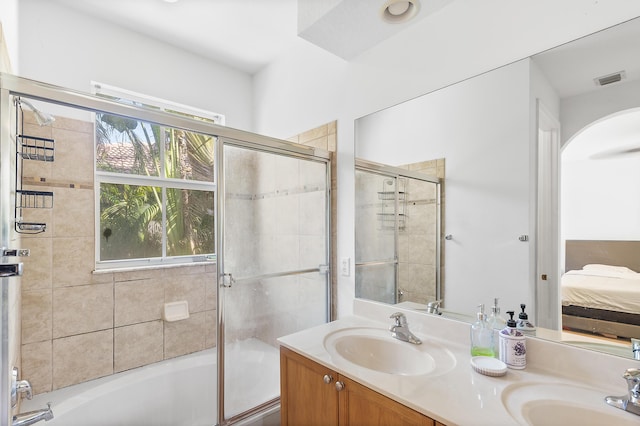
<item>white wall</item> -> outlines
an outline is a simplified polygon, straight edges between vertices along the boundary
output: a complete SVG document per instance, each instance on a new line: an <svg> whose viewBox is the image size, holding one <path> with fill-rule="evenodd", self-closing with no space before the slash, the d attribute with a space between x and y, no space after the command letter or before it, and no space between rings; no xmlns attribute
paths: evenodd
<svg viewBox="0 0 640 426"><path fill-rule="evenodd" d="M580 160L568 162L563 161L562 180L562 239L625 240L640 240L640 161L637 155L608 160Z"/></svg>
<svg viewBox="0 0 640 426"><path fill-rule="evenodd" d="M254 77L256 132L278 137L284 137L338 118L338 258L353 257L354 186L353 182L354 122L357 118L489 70L640 15L640 2L632 0L612 0L604 2L586 2L582 0L521 2L506 0L456 1L436 13L347 63L312 46L302 51L292 51ZM340 276L338 292L338 315L345 315L351 312L354 283L353 277ZM481 279L481 285L492 282L492 278ZM318 95L318 102L308 96L309 92Z"/></svg>
<svg viewBox="0 0 640 426"><path fill-rule="evenodd" d="M12 68L16 69L18 65L17 53L18 51L18 22L17 18L18 0L2 0L0 3L0 24L2 27L2 34L0 38L3 38L8 54L8 59Z"/></svg>
<svg viewBox="0 0 640 426"><path fill-rule="evenodd" d="M252 131L253 112L252 81L249 75L124 29L78 13L70 9L41 0L21 0L19 4L19 67L15 72L20 76L86 92L90 92L90 82L95 81L219 113L225 114L227 126Z"/></svg>
<svg viewBox="0 0 640 426"><path fill-rule="evenodd" d="M611 138L624 138L623 134L609 127L604 132L596 130L628 115L631 122L637 123L640 115L640 82L634 81L600 88L588 94L567 98L562 101L562 114L564 146L562 166L562 239L640 240L640 157L636 154L594 159L589 158L595 142L602 152L615 147L626 148L635 147L637 140L629 136L620 141ZM593 131L598 137L590 136ZM585 141L585 134L590 138Z"/></svg>

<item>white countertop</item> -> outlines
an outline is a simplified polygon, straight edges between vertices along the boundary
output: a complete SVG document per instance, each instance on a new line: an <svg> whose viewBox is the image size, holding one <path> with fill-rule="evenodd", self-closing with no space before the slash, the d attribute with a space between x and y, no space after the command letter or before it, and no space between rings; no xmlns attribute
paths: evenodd
<svg viewBox="0 0 640 426"><path fill-rule="evenodd" d="M637 416L605 405L604 398L609 395L624 395L627 391L626 383L621 376L627 368L640 367L640 362L537 339L527 338L527 368L523 370L509 369L505 376L491 377L477 373L470 367L469 336L469 324L464 323L393 306L366 301L356 300L354 307L354 315L280 338L280 344L372 389L447 425L506 425L517 424L502 401L503 390L509 385L521 383L560 383L597 389L602 395L602 405L609 409L619 411L634 421ZM430 342L444 346L457 358L454 367L440 374L431 374L420 376L400 376L373 371L332 357L325 348L324 341L328 334L342 329L356 327L368 327L388 329L392 322L388 317L395 311L402 311L408 319L410 330L428 346Z"/></svg>

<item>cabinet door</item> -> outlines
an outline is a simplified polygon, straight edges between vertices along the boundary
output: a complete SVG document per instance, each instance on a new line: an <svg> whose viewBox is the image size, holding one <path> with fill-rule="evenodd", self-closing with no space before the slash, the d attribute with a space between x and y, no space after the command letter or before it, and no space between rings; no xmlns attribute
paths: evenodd
<svg viewBox="0 0 640 426"><path fill-rule="evenodd" d="M340 376L339 380L343 385L343 389L338 392L339 398L340 426L411 426L435 426L435 421L424 415L347 378Z"/></svg>
<svg viewBox="0 0 640 426"><path fill-rule="evenodd" d="M316 426L338 426L338 393L335 387L337 376L335 372L281 346L281 426L298 426L303 425Z"/></svg>

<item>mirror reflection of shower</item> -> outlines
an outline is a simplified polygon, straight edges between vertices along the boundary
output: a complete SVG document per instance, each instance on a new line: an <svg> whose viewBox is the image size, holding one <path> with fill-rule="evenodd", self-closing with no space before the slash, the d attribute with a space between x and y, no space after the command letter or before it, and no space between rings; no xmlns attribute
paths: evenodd
<svg viewBox="0 0 640 426"><path fill-rule="evenodd" d="M356 160L356 297L388 303L399 303L408 302L424 304L440 299L440 219L440 180L436 177L404 169Z"/></svg>

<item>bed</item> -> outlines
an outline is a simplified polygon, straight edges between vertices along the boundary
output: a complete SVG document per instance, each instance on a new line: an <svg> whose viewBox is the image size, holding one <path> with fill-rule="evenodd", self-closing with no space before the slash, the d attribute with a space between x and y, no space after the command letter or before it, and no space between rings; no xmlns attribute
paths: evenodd
<svg viewBox="0 0 640 426"><path fill-rule="evenodd" d="M561 282L562 322L564 329L580 331L620 338L640 338L640 241L566 240L565 269Z"/></svg>

